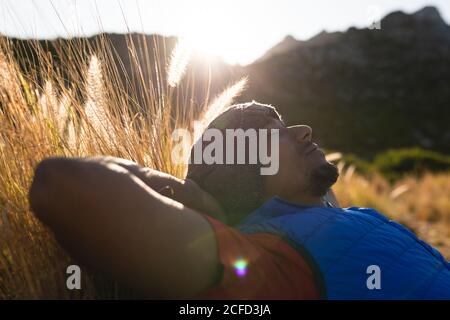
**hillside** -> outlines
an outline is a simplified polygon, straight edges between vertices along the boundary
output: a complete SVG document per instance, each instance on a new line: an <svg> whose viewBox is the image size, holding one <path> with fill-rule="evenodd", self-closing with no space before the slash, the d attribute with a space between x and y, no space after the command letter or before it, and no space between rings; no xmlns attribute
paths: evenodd
<svg viewBox="0 0 450 320"><path fill-rule="evenodd" d="M288 36L254 63L244 67L227 65L219 59L214 60L211 74L201 57L195 57L189 67L192 71L180 88L186 88L185 92L181 92L181 99L190 90L194 90L192 108L201 108L199 101L203 101L208 92L208 83L213 84L209 93L210 99L231 81L245 75L249 75L250 87L238 101L256 100L277 106L288 124L304 123L313 126L314 136L325 148L355 153L368 158L385 149L417 146L450 154L450 130L448 123L450 116L450 28L443 20L436 8L426 7L412 14L393 11L381 20L381 30L375 30L350 28L344 32L322 32L307 41L300 41ZM177 38L154 35L138 35L104 34L105 42L115 48L116 61L123 80L129 82L129 94L138 91L135 95L139 107L145 107L141 92L151 89L158 77L164 77L164 72L156 73L155 68L164 69ZM47 41L40 41L40 45L46 46L62 71L69 63L57 60L56 51L81 43L88 48L85 52L96 52L98 48L93 47L99 36L89 38ZM34 68L39 62L28 40L13 39L13 46L24 68ZM130 57L127 48L130 40L137 49L138 57Z"/></svg>
<svg viewBox="0 0 450 320"><path fill-rule="evenodd" d="M450 116L450 28L442 19L438 11L432 7L426 7L413 14L406 14L402 12L394 12L381 19L381 30L375 30L351 28L344 32L329 33L323 32L309 40L295 43L289 38L270 50L265 56L244 70L250 75L251 86L242 100L254 99L269 102L279 107L288 123L307 123L313 127L315 137L328 148L357 153L367 157L381 150L416 145L446 153L450 153L450 130L448 123Z"/></svg>

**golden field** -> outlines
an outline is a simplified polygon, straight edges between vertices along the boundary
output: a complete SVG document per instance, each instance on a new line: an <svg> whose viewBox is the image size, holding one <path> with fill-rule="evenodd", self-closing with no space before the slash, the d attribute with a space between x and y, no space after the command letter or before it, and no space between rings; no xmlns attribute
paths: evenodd
<svg viewBox="0 0 450 320"><path fill-rule="evenodd" d="M61 58L69 72L63 75L43 49L37 48L41 58L33 71L23 72L15 61L8 41L4 40L0 45L0 299L22 298L117 298L120 294L117 284L106 281L91 273L83 279L83 290L74 293L66 289L65 269L72 261L57 245L51 235L30 213L27 195L34 168L39 161L48 156L87 156L104 154L131 159L140 164L183 177L185 167L171 165L170 156L172 148L171 134L175 128L184 127L192 130L194 121L204 126L227 107L246 85L246 79L238 80L213 99L203 101L197 108L200 112L192 112L192 102L180 86L188 87L193 84L182 81L189 59L189 51L180 43L173 51L167 67L162 63L154 66L157 75L166 74L151 79L152 87L147 87L143 105L138 105L135 95L139 94L137 90L127 90L119 79L120 67L109 63L115 55L106 42L99 41L89 53L79 50L75 44L61 50ZM450 258L450 173L426 174L420 177L408 176L392 185L379 175L364 176L355 172L354 167L339 161L341 175L334 189L342 207L353 206L371 207L406 225ZM143 73L137 61L133 67L137 74ZM149 81L142 80L144 88Z"/></svg>

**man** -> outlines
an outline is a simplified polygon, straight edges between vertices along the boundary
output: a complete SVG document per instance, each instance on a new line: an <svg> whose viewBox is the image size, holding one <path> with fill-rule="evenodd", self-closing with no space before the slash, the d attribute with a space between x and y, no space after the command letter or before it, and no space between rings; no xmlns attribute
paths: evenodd
<svg viewBox="0 0 450 320"><path fill-rule="evenodd" d="M338 208L330 189L339 176L336 167L326 161L324 155L312 141L312 130L307 126L286 127L274 108L253 102L232 107L213 121L208 129L265 129L278 132L279 168L275 175L260 175L261 164L189 164L187 180L180 180L122 159L110 158L91 158L83 159L51 158L39 163L30 192L30 204L37 216L50 227L63 247L81 262L152 298L295 299L450 299L450 267L441 254L400 225L369 208Z"/></svg>

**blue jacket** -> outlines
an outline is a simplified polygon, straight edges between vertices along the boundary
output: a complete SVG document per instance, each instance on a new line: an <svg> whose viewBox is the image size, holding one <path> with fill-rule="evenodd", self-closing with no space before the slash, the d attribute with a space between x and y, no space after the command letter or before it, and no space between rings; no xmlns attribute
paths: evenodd
<svg viewBox="0 0 450 320"><path fill-rule="evenodd" d="M274 197L247 217L238 227L244 233L264 232L279 235L295 247L315 271L317 282L324 298L333 299L450 299L450 263L435 249L417 237L409 230L372 209L355 207L347 208L304 207L289 203ZM368 280L374 273L369 267L374 265L379 267L379 289L368 286ZM373 277L369 282L373 284Z"/></svg>

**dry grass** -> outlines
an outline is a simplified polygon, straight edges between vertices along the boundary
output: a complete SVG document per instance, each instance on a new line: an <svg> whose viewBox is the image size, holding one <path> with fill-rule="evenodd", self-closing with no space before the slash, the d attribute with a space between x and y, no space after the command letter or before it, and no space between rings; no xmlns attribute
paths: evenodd
<svg viewBox="0 0 450 320"><path fill-rule="evenodd" d="M121 82L122 65L112 62L117 58L105 39L88 48L72 43L57 50L68 72L63 75L44 50L36 43L39 61L35 68L25 73L20 71L8 42L4 40L0 45L0 298L118 298L118 291L115 283L103 282L101 287L93 274L83 275L83 291L69 291L65 289L66 268L72 261L57 245L51 235L34 217L29 208L27 193L35 165L45 157L57 155L72 156L109 155L131 159L141 164L182 177L186 168L182 165L175 166L170 160L172 145L170 137L175 128L190 128L207 125L211 119L226 108L245 86L247 80L240 80L228 88L197 116L193 113L189 97L181 96L180 81L186 71L189 56L181 46L176 47L168 66L156 62L151 72L144 73L137 59L133 59L133 73L142 82L138 85L145 90L139 91L136 84ZM354 173L353 169L346 167L335 189L343 206L357 205L374 207L406 224L450 256L450 178L449 174L427 175L420 179L406 178L393 187L380 177L366 178ZM130 57L136 57L136 50L131 43L129 49ZM144 74L155 75L148 80Z"/></svg>
<svg viewBox="0 0 450 320"><path fill-rule="evenodd" d="M341 206L346 207L352 206L371 207L412 229L416 234L440 250L446 258L450 260L450 173L444 173L434 174L428 173L419 178L411 176L406 177L392 185L380 176L365 177L355 173L351 166L344 168L341 163L341 175L334 189Z"/></svg>
<svg viewBox="0 0 450 320"><path fill-rule="evenodd" d="M35 165L45 157L58 155L73 156L109 155L131 159L142 165L154 168L182 177L186 169L184 165L174 165L170 159L172 147L171 135L175 128L193 128L193 122L202 125L203 121L192 112L192 103L179 102L194 100L182 95L183 91L179 87L188 63L188 55L180 45L176 46L169 65L155 63L150 70L144 70L136 58L137 50L131 41L128 48L132 63L132 72L140 83L123 81L121 65L105 38L100 38L96 43L88 47L75 43L70 43L58 49L59 58L65 63L67 74L62 72L37 42L33 45L39 56L39 64L35 69L22 72L14 59L10 43L4 39L0 43L0 272L0 298L114 298L118 296L117 285L101 281L105 288L100 288L92 274L83 277L83 290L79 293L65 290L66 268L70 263L70 258L58 247L50 234L34 217L29 208L27 193ZM238 88L231 92L229 88L222 93L228 97L214 104L214 113L219 112L229 105L239 92ZM154 48L165 46L160 43L153 43ZM202 114L211 114L205 106ZM183 83L187 88L193 84ZM144 75L152 77L148 80Z"/></svg>

